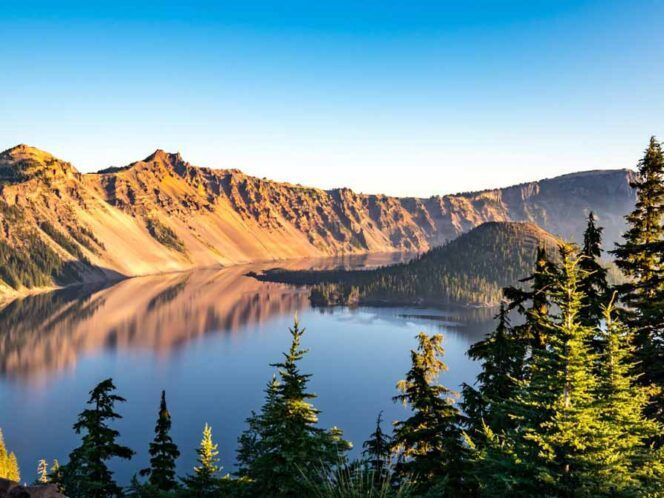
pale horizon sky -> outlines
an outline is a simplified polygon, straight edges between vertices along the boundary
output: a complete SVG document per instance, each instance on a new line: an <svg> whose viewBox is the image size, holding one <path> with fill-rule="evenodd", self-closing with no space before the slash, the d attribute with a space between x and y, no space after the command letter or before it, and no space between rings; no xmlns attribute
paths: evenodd
<svg viewBox="0 0 664 498"><path fill-rule="evenodd" d="M256 176L325 188L346 186L361 192L425 196L505 186L581 170L634 168L652 134L664 138L664 2L659 0L615 1L514 1L480 0L466 4L444 0L311 2L300 0L157 2L22 1L5 4L0 15L0 55L6 72L0 83L0 150L24 143L49 151L85 172L141 160L158 148L179 153L192 164L217 168L237 168Z"/></svg>

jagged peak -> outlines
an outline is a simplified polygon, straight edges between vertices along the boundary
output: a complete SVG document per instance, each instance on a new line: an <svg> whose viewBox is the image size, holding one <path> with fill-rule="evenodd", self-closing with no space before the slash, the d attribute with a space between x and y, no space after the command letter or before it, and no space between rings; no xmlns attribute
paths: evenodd
<svg viewBox="0 0 664 498"><path fill-rule="evenodd" d="M150 167L151 164L157 163L167 167L171 167L185 162L179 152L173 153L166 152L162 149L156 149L154 152L142 160L136 161L124 166L113 166L101 169L95 173L98 174L113 174L125 171L129 171L136 168L141 168Z"/></svg>
<svg viewBox="0 0 664 498"><path fill-rule="evenodd" d="M142 162L151 162L174 163L182 162L182 157L179 152L174 153L170 153L162 149L156 149L153 153L143 160Z"/></svg>
<svg viewBox="0 0 664 498"><path fill-rule="evenodd" d="M37 178L64 178L74 176L78 174L77 170L69 163L56 158L52 154L37 148L24 144L20 144L0 153L0 166L2 170L0 174L0 182L18 183Z"/></svg>
<svg viewBox="0 0 664 498"><path fill-rule="evenodd" d="M48 152L26 144L19 144L0 153L0 157L17 161L19 160L30 159L41 161L49 160L54 158L54 156Z"/></svg>

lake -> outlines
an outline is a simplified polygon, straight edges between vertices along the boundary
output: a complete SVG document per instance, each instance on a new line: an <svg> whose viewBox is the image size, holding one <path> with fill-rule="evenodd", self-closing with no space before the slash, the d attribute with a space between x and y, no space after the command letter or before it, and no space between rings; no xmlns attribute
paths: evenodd
<svg viewBox="0 0 664 498"><path fill-rule="evenodd" d="M279 361L291 343L288 329L296 312L306 330L302 346L311 350L302 362L303 371L313 374L309 388L318 395L314 405L321 410L320 426L342 428L347 439L353 442L358 456L363 442L373 430L377 414L382 410L387 424L409 415L405 409L391 401L396 385L408 369L417 332L444 333L448 371L440 377L444 384L457 390L462 382L472 382L479 368L464 355L468 347L493 327L488 311L461 309L438 310L407 308L311 308L306 290L279 284L258 282L244 274L277 266L302 269L339 266L368 267L393 261L395 256L377 255L336 260L308 260L233 267L128 279L111 286L70 288L13 301L0 309L0 422L8 447L17 454L25 482L34 479L39 458L66 460L69 453L80 441L71 429L93 386L111 376L126 402L117 407L124 418L117 423L123 442L138 452L131 463L116 462L112 465L120 482L124 483L147 462L161 390L165 388L173 421L173 436L182 453L178 468L182 474L191 470L204 423L211 423L226 472L234 469L236 439L245 427L245 419L262 405L263 389L275 370L269 364Z"/></svg>

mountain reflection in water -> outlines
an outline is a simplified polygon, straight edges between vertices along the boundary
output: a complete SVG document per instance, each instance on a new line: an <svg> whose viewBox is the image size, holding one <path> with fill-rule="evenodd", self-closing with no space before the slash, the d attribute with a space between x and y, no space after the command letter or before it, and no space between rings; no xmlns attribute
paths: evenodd
<svg viewBox="0 0 664 498"><path fill-rule="evenodd" d="M128 279L107 287L99 286L73 287L12 301L0 309L0 374L6 378L38 383L47 379L55 372L74 367L81 356L101 350L150 349L163 356L190 340L211 332L234 333L244 325L259 324L276 315L292 314L309 307L307 291L285 285L260 282L244 275L250 271L259 271L276 267L295 269L305 268L370 267L392 263L410 257L402 254L352 256L314 260L309 259L201 270Z"/></svg>

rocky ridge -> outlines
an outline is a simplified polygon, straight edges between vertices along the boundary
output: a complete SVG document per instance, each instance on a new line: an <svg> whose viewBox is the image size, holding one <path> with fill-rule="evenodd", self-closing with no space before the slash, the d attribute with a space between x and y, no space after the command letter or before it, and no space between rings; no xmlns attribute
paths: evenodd
<svg viewBox="0 0 664 498"><path fill-rule="evenodd" d="M406 198L361 194L345 188L326 190L255 178L233 169L214 169L192 166L179 155L158 150L147 158L124 167L84 174L48 153L24 144L0 153L0 293L15 294L31 289L211 266L326 255L400 251L423 252L488 221L530 221L565 239L578 239L584 224L583 218L591 209L598 215L609 244L617 240L624 227L623 216L634 204L634 194L628 183L633 173L628 170L590 171L501 189L426 198Z"/></svg>

